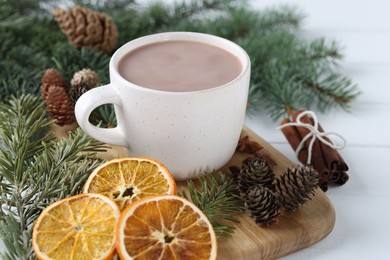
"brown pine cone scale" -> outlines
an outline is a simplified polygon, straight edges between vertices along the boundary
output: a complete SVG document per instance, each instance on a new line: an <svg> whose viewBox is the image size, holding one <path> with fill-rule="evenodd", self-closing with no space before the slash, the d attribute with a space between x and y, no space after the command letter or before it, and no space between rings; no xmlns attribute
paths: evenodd
<svg viewBox="0 0 390 260"><path fill-rule="evenodd" d="M82 69L74 74L72 79L71 82L71 86L69 91L69 95L72 102L75 104L79 97L87 91L95 87L100 83L100 79L97 73L94 71L90 69Z"/></svg>
<svg viewBox="0 0 390 260"><path fill-rule="evenodd" d="M295 211L301 206L311 199L314 194L315 190L318 186L319 180L319 175L317 171L310 166L306 165L305 166L301 166L289 168L285 173L277 178L275 182L275 192L280 202L282 207L289 211Z"/></svg>
<svg viewBox="0 0 390 260"><path fill-rule="evenodd" d="M79 6L75 6L74 8L67 10L56 8L53 12L53 16L58 23L62 31L73 45L78 48L83 47L90 47L99 49L106 53L110 53L116 46L118 35L118 31L116 26L111 17L103 13L92 10L87 8L83 8Z"/></svg>
<svg viewBox="0 0 390 260"><path fill-rule="evenodd" d="M73 105L69 99L65 89L61 87L54 85L50 85L47 90L47 92L45 100L47 105L47 109L51 118L56 120L57 125L64 125L71 124L75 122L75 118L74 109Z"/></svg>
<svg viewBox="0 0 390 260"><path fill-rule="evenodd" d="M266 227L277 222L277 217L280 213L280 207L279 202L276 196L268 188L261 186L251 186L247 191L244 197L250 216L254 219L256 223Z"/></svg>
<svg viewBox="0 0 390 260"><path fill-rule="evenodd" d="M44 99L46 99L48 88L53 85L64 88L65 90L67 87L66 81L65 79L59 71L53 68L49 68L51 69L47 69L41 79L42 84L40 88L41 90L41 94Z"/></svg>
<svg viewBox="0 0 390 260"><path fill-rule="evenodd" d="M261 159L256 158L252 158L245 161L244 162L237 177L236 176L241 193L245 193L252 186L258 185L263 186L272 190L274 189L274 185L275 175L272 169L266 161Z"/></svg>

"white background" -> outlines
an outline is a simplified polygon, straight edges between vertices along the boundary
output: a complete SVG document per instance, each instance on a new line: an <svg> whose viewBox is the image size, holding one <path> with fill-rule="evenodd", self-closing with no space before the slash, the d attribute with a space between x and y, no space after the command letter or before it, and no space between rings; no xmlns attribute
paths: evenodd
<svg viewBox="0 0 390 260"><path fill-rule="evenodd" d="M328 237L314 245L285 257L285 259L390 259L389 237L390 229L390 174L388 160L390 161L390 89L388 81L390 74L390 1L382 0L359 1L347 0L256 0L251 2L256 9L281 4L296 4L307 16L304 23L304 33L310 37L325 36L339 41L344 47L345 57L341 65L345 73L355 81L363 93L352 105L350 113L339 110L334 110L326 114L317 114L322 125L328 131L335 131L343 135L348 140L348 147L340 152L350 167L349 173L350 179L344 186L330 188L326 193L334 205L336 213L336 225ZM296 163L294 154L281 133L275 130L277 123L272 121L265 113L260 112L250 118L246 118L246 125Z"/></svg>
<svg viewBox="0 0 390 260"><path fill-rule="evenodd" d="M349 173L350 179L344 186L332 187L326 193L334 205L336 213L336 225L328 237L312 246L285 257L286 259L390 259L390 187L390 172L389 168L390 154L390 88L389 84L390 68L390 1L382 0L363 1L343 0L258 0L251 2L257 9L282 4L294 4L307 14L304 24L304 33L312 37L322 36L339 41L344 48L345 57L341 63L343 71L358 84L362 94L353 104L349 113L341 110L335 110L325 114L318 114L319 120L326 131L334 131L343 135L348 140L348 147L340 152L350 167ZM246 125L292 160L296 161L294 154L281 133L275 130L276 123L268 119L265 113L258 113L254 117L246 119Z"/></svg>

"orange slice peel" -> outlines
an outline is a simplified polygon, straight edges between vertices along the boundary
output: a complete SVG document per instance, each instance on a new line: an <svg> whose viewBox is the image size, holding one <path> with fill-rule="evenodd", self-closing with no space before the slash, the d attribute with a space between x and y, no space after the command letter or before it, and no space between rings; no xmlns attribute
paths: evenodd
<svg viewBox="0 0 390 260"><path fill-rule="evenodd" d="M176 194L176 184L170 172L162 163L150 158L142 157L127 157L123 158L113 159L104 163L95 169L89 177L86 182L83 189L83 193L98 193L106 196L114 200L122 210L132 202L148 196L163 195L167 194L172 195Z"/></svg>
<svg viewBox="0 0 390 260"><path fill-rule="evenodd" d="M97 194L80 194L53 203L43 210L34 225L32 242L35 253L38 259L110 259L116 254L115 243L116 239L115 228L120 215L120 210L114 201L104 196Z"/></svg>
<svg viewBox="0 0 390 260"><path fill-rule="evenodd" d="M202 211L189 201L181 197L173 195L161 195L142 199L134 202L125 208L120 217L116 228L117 236L117 249L118 253L122 259L198 259L216 259L217 251L217 240L212 226Z"/></svg>

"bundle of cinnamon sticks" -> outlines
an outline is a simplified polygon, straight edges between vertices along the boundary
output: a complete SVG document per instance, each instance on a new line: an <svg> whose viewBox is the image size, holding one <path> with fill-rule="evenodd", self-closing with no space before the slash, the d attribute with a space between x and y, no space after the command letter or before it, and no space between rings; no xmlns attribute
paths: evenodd
<svg viewBox="0 0 390 260"><path fill-rule="evenodd" d="M311 160L309 163L319 172L320 176L319 187L325 192L328 188L328 184L332 183L341 185L347 182L349 178L347 173L348 167L344 160L336 149L332 148L319 140L320 139L316 139L312 147ZM305 136L310 133L310 130L304 127L298 126L286 126L280 129L295 152ZM308 164L309 149L310 137L304 144L297 156L299 161L303 164ZM281 125L292 122L296 122L299 115L304 111L300 110L292 114L291 119L287 118L282 120ZM313 119L309 115L304 115L301 119L302 123L314 125ZM325 132L319 123L318 126L318 132ZM322 137L328 142L332 143L332 141L326 137Z"/></svg>

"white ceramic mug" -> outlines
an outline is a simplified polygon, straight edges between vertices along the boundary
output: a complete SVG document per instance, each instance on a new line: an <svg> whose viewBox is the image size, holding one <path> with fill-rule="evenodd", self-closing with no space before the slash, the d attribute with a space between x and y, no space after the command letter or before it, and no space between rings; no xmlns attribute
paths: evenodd
<svg viewBox="0 0 390 260"><path fill-rule="evenodd" d="M95 88L83 94L78 100L75 107L76 119L81 128L93 138L109 144L126 147L129 156L142 156L151 157L163 163L170 171L176 180L182 180L194 178L205 171L218 169L228 162L234 153L237 145L242 128L246 109L250 74L250 60L246 52L238 45L228 40L212 35L188 32L169 32L142 37L129 42L118 49L111 58L109 66L111 84ZM242 71L235 79L224 85L204 90L188 92L172 92L156 90L136 85L124 79L118 72L118 62L126 54L135 49L148 44L171 40L185 40L209 44L220 47L237 57L242 65ZM117 127L109 129L94 126L88 120L91 113L94 109L103 104L114 104L117 121Z"/></svg>

